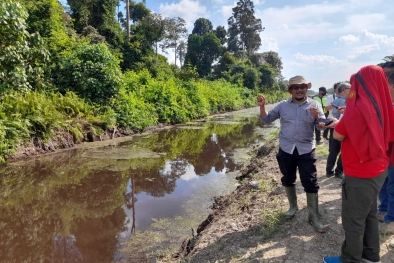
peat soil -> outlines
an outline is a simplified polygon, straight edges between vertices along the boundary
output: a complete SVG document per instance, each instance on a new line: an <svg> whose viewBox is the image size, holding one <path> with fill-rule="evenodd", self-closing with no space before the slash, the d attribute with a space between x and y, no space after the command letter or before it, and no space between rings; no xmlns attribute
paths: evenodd
<svg viewBox="0 0 394 263"><path fill-rule="evenodd" d="M319 197L319 210L322 222L327 228L327 233L317 233L307 221L308 215L306 204L306 196L297 177L297 192L299 211L293 219L288 220L283 217L283 212L287 211L288 203L284 190L280 182L281 175L275 157L279 144L276 139L255 151L255 156L242 170L238 176L240 184L230 195L217 197L212 207L212 212L198 228L196 236L185 239L179 252L170 257L164 257L157 262L194 262L198 263L213 262L256 262L310 263L323 262L323 256L330 255L339 255L344 236L344 232L341 224L341 179L325 176L325 169L328 143L326 142L316 148L317 158L318 181L320 186ZM380 237L381 247L381 263L394 263L394 236L381 229Z"/></svg>

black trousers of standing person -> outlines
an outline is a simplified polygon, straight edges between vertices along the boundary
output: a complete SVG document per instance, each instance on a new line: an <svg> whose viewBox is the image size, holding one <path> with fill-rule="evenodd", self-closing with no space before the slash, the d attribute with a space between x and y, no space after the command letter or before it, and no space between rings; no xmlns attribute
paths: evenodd
<svg viewBox="0 0 394 263"><path fill-rule="evenodd" d="M374 262L380 262L380 256L379 229L377 217L377 197L384 182L387 175L387 169L383 173L373 178L360 178L345 176L342 187L342 223L345 234L345 240L342 245L340 258L343 263L355 263L362 262L362 258Z"/></svg>
<svg viewBox="0 0 394 263"><path fill-rule="evenodd" d="M286 187L290 187L295 186L297 167L300 175L300 179L306 193L318 193L319 187L317 181L316 157L315 153L315 149L308 153L300 155L297 150L297 148L295 148L292 154L287 153L280 149L276 157L279 165L280 170L283 175L281 179L282 185Z"/></svg>
<svg viewBox="0 0 394 263"><path fill-rule="evenodd" d="M323 138L324 138L328 140L329 140L329 134L331 131L332 130L328 128L324 130L323 133Z"/></svg>
<svg viewBox="0 0 394 263"><path fill-rule="evenodd" d="M342 159L340 153L341 146L341 142L333 138L333 134L334 130L333 128L329 128L331 129L329 140L329 154L327 160L326 168L326 172L327 176L336 175L340 176L343 172ZM335 172L334 170L335 164L336 164Z"/></svg>

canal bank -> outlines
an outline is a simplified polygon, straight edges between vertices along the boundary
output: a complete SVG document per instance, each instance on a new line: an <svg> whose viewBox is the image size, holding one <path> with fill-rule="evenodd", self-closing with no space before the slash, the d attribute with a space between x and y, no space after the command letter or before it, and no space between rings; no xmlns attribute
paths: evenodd
<svg viewBox="0 0 394 263"><path fill-rule="evenodd" d="M285 220L281 214L288 208L287 198L280 182L281 175L276 162L276 154L278 147L277 139L272 142L255 151L255 157L246 165L242 169L238 176L240 184L231 194L217 197L212 207L212 212L200 225L197 231L198 235L191 242L193 248L188 248L184 245L177 254L172 255L172 258L162 258L159 262L251 262L311 263L322 262L323 255L340 255L340 247L344 238L344 234L341 223L341 188L339 179L325 177L325 166L327 155L328 142L317 147L317 159L318 179L320 187L319 196L319 208L322 222L329 230L325 233L317 233L307 221L308 214L305 195L298 179L297 182L297 197L300 210L293 220ZM394 262L393 236L381 230L380 236L381 246L381 262L390 263Z"/></svg>

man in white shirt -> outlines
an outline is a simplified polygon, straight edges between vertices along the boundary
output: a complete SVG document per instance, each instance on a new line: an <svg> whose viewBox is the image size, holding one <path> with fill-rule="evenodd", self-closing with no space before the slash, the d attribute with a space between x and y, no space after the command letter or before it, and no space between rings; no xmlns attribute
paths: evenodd
<svg viewBox="0 0 394 263"><path fill-rule="evenodd" d="M334 90L334 94L331 95L326 97L326 105L325 110L329 111L329 117L332 117L332 102L336 99L338 95L337 94L338 91L337 90L338 85L342 83L340 82L338 82L333 85ZM333 130L333 128L328 128L330 129L325 129L323 133L323 138L326 138L324 139L329 140L329 133L332 134Z"/></svg>

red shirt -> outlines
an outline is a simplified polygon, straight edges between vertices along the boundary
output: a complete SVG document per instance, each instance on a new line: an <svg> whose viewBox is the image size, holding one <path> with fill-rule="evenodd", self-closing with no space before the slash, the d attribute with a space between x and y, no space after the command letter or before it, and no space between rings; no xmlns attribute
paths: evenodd
<svg viewBox="0 0 394 263"><path fill-rule="evenodd" d="M389 162L389 158L386 156L368 160L364 162L360 162L356 150L353 146L350 140L347 136L346 128L343 121L340 121L335 127L335 131L345 137L341 145L341 149L342 161L345 175L348 176L360 178L372 178L377 176L384 172L388 166ZM360 143L362 143L363 138L360 138Z"/></svg>

